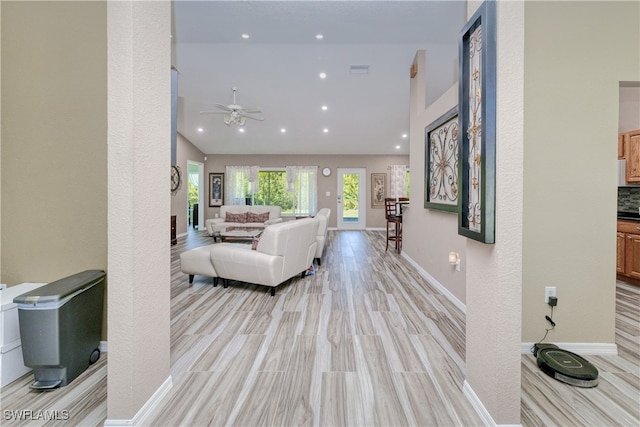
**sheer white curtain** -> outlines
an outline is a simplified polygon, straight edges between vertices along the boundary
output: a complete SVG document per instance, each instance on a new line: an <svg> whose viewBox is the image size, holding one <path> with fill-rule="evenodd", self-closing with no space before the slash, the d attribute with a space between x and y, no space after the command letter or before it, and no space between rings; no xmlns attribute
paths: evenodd
<svg viewBox="0 0 640 427"><path fill-rule="evenodd" d="M294 215L314 215L317 211L317 176L318 166L286 166L287 191L292 194L294 202Z"/></svg>
<svg viewBox="0 0 640 427"><path fill-rule="evenodd" d="M258 188L258 178L259 166L227 166L226 171L225 186L226 184L225 195L225 204L230 205L245 205L247 194L254 195Z"/></svg>
<svg viewBox="0 0 640 427"><path fill-rule="evenodd" d="M390 165L388 168L390 176L390 193L389 197L399 198L400 197L406 197L406 175L407 169L406 165Z"/></svg>

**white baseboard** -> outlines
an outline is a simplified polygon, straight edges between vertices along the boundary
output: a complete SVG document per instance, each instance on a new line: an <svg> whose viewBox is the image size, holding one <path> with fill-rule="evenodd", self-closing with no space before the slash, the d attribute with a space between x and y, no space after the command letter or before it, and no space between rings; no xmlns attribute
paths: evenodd
<svg viewBox="0 0 640 427"><path fill-rule="evenodd" d="M556 345L560 348L580 355L612 356L617 356L618 354L617 345L612 343L554 343L551 343ZM530 353L534 343L521 343L521 353ZM549 343L548 341L544 341Z"/></svg>
<svg viewBox="0 0 640 427"><path fill-rule="evenodd" d="M160 403L172 387L172 377L169 376L137 413L132 419L107 419L103 425L106 427L120 427L144 425L145 424L145 419Z"/></svg>
<svg viewBox="0 0 640 427"><path fill-rule="evenodd" d="M495 422L486 408L466 380L465 379L463 386L463 392L473 407L476 412L480 417L484 425L488 427L521 427L521 424L503 424L499 425Z"/></svg>
<svg viewBox="0 0 640 427"><path fill-rule="evenodd" d="M400 254L417 270L419 274L427 280L431 284L441 293L446 297L458 308L464 313L466 313L466 306L453 294L442 284L419 265L410 257L406 253L405 251Z"/></svg>

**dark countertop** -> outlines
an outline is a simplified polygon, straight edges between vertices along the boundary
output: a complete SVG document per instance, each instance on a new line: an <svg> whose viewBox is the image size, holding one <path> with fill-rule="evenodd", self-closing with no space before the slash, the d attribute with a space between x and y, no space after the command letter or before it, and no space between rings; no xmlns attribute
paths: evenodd
<svg viewBox="0 0 640 427"><path fill-rule="evenodd" d="M640 221L640 213L638 212L630 212L618 211L617 216L618 219L623 220Z"/></svg>

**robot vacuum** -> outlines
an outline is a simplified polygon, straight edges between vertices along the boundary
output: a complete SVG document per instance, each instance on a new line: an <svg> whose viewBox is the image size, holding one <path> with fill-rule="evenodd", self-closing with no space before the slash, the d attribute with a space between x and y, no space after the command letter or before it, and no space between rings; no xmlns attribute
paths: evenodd
<svg viewBox="0 0 640 427"><path fill-rule="evenodd" d="M597 368L581 356L566 350L561 349L554 344L536 343L534 349L534 354L537 359L537 365L544 373L557 380L568 384L580 387L594 387L598 385L598 372Z"/></svg>

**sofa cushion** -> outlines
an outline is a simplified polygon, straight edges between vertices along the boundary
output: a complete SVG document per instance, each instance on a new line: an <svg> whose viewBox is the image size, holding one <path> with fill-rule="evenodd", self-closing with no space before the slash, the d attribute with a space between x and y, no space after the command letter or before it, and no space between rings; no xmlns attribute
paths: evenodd
<svg viewBox="0 0 640 427"><path fill-rule="evenodd" d="M247 216L248 212L236 213L226 212L225 218L225 222L236 223L247 223Z"/></svg>
<svg viewBox="0 0 640 427"><path fill-rule="evenodd" d="M266 211L268 212L261 213L247 212L247 222L252 223L263 223L269 220L270 212Z"/></svg>

